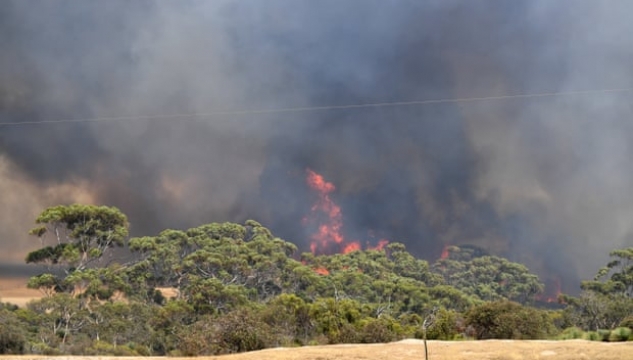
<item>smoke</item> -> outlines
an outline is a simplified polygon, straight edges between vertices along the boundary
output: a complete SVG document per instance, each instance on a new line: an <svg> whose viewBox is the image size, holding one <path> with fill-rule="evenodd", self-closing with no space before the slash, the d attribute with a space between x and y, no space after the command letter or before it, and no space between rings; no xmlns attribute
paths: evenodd
<svg viewBox="0 0 633 360"><path fill-rule="evenodd" d="M134 234L150 234L169 227L183 228L213 221L260 220L280 236L307 250L308 236L300 223L313 201L304 180L306 168L314 169L338 188L331 195L342 208L346 237L363 240L369 236L403 242L416 254L427 259L438 258L445 244L472 244L526 264L537 273L563 277L563 290L574 290L579 278L593 275L612 248L632 245L633 175L629 165L632 140L631 93L601 94L279 114L183 118L11 126L0 127L0 185L3 195L0 223L0 244L5 262L20 261L32 242L25 234L36 214L48 205L78 201L118 206L129 216ZM179 1L38 2L6 1L0 13L0 122L10 122L188 113L487 96L632 87L633 34L629 2L576 0L516 2L488 1L403 1L387 4L383 1Z"/></svg>

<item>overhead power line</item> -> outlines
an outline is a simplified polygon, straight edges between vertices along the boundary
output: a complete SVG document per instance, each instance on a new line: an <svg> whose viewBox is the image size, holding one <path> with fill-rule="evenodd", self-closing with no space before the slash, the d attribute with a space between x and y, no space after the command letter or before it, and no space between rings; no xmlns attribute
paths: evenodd
<svg viewBox="0 0 633 360"><path fill-rule="evenodd" d="M298 107L265 109L249 109L222 111L216 111L200 113L167 114L145 115L133 115L129 116L62 119L4 122L0 122L0 126L12 126L69 123L96 122L111 122L133 120L154 120L206 118L216 116L229 116L286 113L315 112L321 111L389 107L409 106L451 103L459 103L493 101L528 98L558 97L631 92L633 88L617 88L613 89L604 89L577 91L521 94L481 97L432 99L425 100L353 104Z"/></svg>

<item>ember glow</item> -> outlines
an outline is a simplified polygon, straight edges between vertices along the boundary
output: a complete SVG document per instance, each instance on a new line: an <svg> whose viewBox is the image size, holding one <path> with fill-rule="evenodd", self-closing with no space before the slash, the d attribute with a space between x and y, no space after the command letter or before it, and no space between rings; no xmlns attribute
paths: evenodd
<svg viewBox="0 0 633 360"><path fill-rule="evenodd" d="M448 249L449 245L445 245L443 249L441 254L440 259L447 259L449 255L449 253Z"/></svg>
<svg viewBox="0 0 633 360"><path fill-rule="evenodd" d="M356 241L354 242L352 242L344 246L343 251L341 251L345 254L361 249L360 243Z"/></svg>
<svg viewBox="0 0 633 360"><path fill-rule="evenodd" d="M558 297L562 294L561 287L561 283L560 278L556 277L549 285L552 285L554 293L554 294L551 295L547 297L546 302L551 303L558 302Z"/></svg>
<svg viewBox="0 0 633 360"><path fill-rule="evenodd" d="M331 183L324 180L323 176L309 169L308 168L307 173L306 181L309 187L317 193L318 197L316 202L311 208L311 216L304 218L304 224L312 225L317 222L317 231L311 235L311 239L310 248L313 253L322 253L335 244L342 245L344 242L344 238L341 232L343 224L341 210L339 206L330 199L330 194L335 190L335 186Z"/></svg>
<svg viewBox="0 0 633 360"><path fill-rule="evenodd" d="M386 239L383 239L379 240L378 244L374 246L368 246L368 249L373 250L383 250L385 246L389 244L389 241Z"/></svg>
<svg viewBox="0 0 633 360"><path fill-rule="evenodd" d="M343 218L341 208L332 200L331 195L336 189L333 183L326 181L323 176L310 169L306 169L306 182L309 188L316 193L317 199L312 207L309 215L303 218L303 225L316 229L310 237L310 249L313 254L341 253L345 254L362 249L361 242L356 240L347 240L343 234ZM390 242L385 239L381 239L376 246L366 245L367 249L381 250Z"/></svg>
<svg viewBox="0 0 633 360"><path fill-rule="evenodd" d="M562 293L561 280L557 277L549 280L545 282L545 292L537 295L535 298L538 302L539 301L550 303L559 303L559 297Z"/></svg>
<svg viewBox="0 0 633 360"><path fill-rule="evenodd" d="M322 267L319 267L314 269L315 273L319 274L320 275L329 275L330 273L326 268Z"/></svg>

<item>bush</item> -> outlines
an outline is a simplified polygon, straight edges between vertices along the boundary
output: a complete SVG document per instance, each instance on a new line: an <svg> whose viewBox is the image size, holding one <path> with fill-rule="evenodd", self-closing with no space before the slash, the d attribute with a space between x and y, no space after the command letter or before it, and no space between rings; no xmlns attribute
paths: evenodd
<svg viewBox="0 0 633 360"><path fill-rule="evenodd" d="M190 326L180 328L177 336L179 340L177 354L185 356L214 355L260 350L270 346L273 342L271 328L261 320L259 316L251 311L240 309L215 318L209 314Z"/></svg>
<svg viewBox="0 0 633 360"><path fill-rule="evenodd" d="M270 327L266 324L257 316L246 310L238 310L222 316L215 320L216 330L215 334L218 346L216 353L220 354L227 353L233 353L260 350L266 348L272 341Z"/></svg>
<svg viewBox="0 0 633 360"><path fill-rule="evenodd" d="M95 356L99 355L100 356L106 355L115 356L121 356L134 357L139 355L136 351L128 346L124 345L115 346L111 343L100 341L95 341L91 346L82 350L81 353L85 355Z"/></svg>
<svg viewBox="0 0 633 360"><path fill-rule="evenodd" d="M620 322L619 327L625 327L633 330L633 315L629 315L631 316L628 316Z"/></svg>
<svg viewBox="0 0 633 360"><path fill-rule="evenodd" d="M506 301L498 301L486 303L473 307L466 315L466 325L473 329L473 335L478 339L544 339L556 331L550 318L545 311L523 306L517 303Z"/></svg>
<svg viewBox="0 0 633 360"><path fill-rule="evenodd" d="M585 334L584 334L583 330L577 327L571 327L566 329L559 335L559 339L562 340L579 339L583 338Z"/></svg>
<svg viewBox="0 0 633 360"><path fill-rule="evenodd" d="M619 327L610 332L609 341L613 342L626 341L628 340L631 335L632 331L630 328L626 327Z"/></svg>
<svg viewBox="0 0 633 360"><path fill-rule="evenodd" d="M427 330L427 338L431 340L450 340L454 338L459 333L457 327L457 313L451 310L440 309L436 315L435 321L433 325Z"/></svg>
<svg viewBox="0 0 633 360"><path fill-rule="evenodd" d="M0 312L0 336L0 354L20 354L24 353L26 341L24 326L15 314L3 308Z"/></svg>
<svg viewBox="0 0 633 360"><path fill-rule="evenodd" d="M393 341L398 339L402 331L400 324L390 317L382 317L378 319L369 319L364 325L361 331L360 340L363 343L384 343Z"/></svg>
<svg viewBox="0 0 633 360"><path fill-rule="evenodd" d="M599 336L600 341L607 342L605 341L609 341L609 339L611 332L612 331L604 329L600 329L597 331Z"/></svg>
<svg viewBox="0 0 633 360"><path fill-rule="evenodd" d="M583 339L591 341L600 341L602 340L601 336L598 332L594 331L591 331L586 333L585 334L583 338Z"/></svg>

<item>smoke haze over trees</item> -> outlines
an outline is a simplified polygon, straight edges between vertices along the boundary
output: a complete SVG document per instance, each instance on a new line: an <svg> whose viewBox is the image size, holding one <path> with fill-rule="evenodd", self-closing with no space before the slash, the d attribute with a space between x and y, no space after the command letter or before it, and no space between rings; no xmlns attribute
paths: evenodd
<svg viewBox="0 0 633 360"><path fill-rule="evenodd" d="M153 234L165 228L185 228L206 222L256 219L305 251L310 236L300 219L311 210L312 195L303 178L307 167L315 170L338 187L331 195L341 207L346 235L363 240L372 234L404 243L415 256L436 259L446 245L470 244L526 264L540 274L556 274L572 289L605 261L609 250L633 245L633 196L631 92L425 105L292 113L203 117L194 122L181 119L87 122L0 127L0 189L4 203L0 211L0 243L3 262L19 262L35 244L26 236L31 220L48 205L77 202L115 205L130 217L132 234ZM630 3L571 0L516 2L482 1L400 1L389 5L379 1L234 1L38 2L4 1L0 11L0 122L16 122L352 104L627 88L631 87L632 31Z"/></svg>

